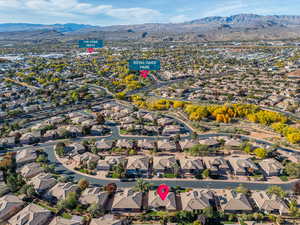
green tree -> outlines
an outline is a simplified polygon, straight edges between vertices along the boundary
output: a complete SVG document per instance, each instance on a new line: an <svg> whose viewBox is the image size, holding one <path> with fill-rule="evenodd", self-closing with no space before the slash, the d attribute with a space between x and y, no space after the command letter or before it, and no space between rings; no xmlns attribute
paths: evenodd
<svg viewBox="0 0 300 225"><path fill-rule="evenodd" d="M270 186L267 190L267 193L270 194L274 194L278 196L279 197L284 198L286 196L286 192L279 186L273 185L274 186Z"/></svg>
<svg viewBox="0 0 300 225"><path fill-rule="evenodd" d="M268 154L267 150L266 150L262 148L257 148L254 150L254 154L261 159L262 159L266 158Z"/></svg>
<svg viewBox="0 0 300 225"><path fill-rule="evenodd" d="M104 215L105 211L101 205L99 204L92 204L89 208L88 206L87 212L91 214L91 216L95 218L95 217L99 217Z"/></svg>
<svg viewBox="0 0 300 225"><path fill-rule="evenodd" d="M236 188L236 192L245 194L245 195L249 193L249 189L248 189L242 184L238 184L240 185Z"/></svg>
<svg viewBox="0 0 300 225"><path fill-rule="evenodd" d="M78 183L79 188L83 191L84 190L87 188L88 188L89 184L89 182L85 179L83 178L79 180Z"/></svg>
<svg viewBox="0 0 300 225"><path fill-rule="evenodd" d="M300 178L300 163L295 163L291 162L286 164L284 169L287 175L293 178Z"/></svg>
<svg viewBox="0 0 300 225"><path fill-rule="evenodd" d="M140 179L137 179L135 186L134 190L135 189L137 191L141 192L145 192L149 191L150 187L150 183L147 182L143 179L139 178Z"/></svg>
<svg viewBox="0 0 300 225"><path fill-rule="evenodd" d="M205 178L209 178L210 176L210 170L209 169L205 169L202 173L202 177Z"/></svg>

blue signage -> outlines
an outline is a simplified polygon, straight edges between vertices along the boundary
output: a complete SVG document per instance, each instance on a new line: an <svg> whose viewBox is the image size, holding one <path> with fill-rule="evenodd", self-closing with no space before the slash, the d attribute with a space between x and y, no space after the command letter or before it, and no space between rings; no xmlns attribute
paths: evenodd
<svg viewBox="0 0 300 225"><path fill-rule="evenodd" d="M103 40L79 40L78 43L79 48L102 48L104 45Z"/></svg>
<svg viewBox="0 0 300 225"><path fill-rule="evenodd" d="M128 61L129 65L129 70L132 71L143 71L141 70L155 71L160 70L160 61L158 60L130 60Z"/></svg>

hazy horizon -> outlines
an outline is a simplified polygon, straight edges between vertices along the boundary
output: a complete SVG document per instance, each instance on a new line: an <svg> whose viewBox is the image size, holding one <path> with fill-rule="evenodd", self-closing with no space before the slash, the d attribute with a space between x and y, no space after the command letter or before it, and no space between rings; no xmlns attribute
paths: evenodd
<svg viewBox="0 0 300 225"><path fill-rule="evenodd" d="M300 5L298 0L288 0L284 2L277 0L219 0L202 1L192 0L188 2L181 0L155 0L147 1L129 0L125 2L118 0L104 0L100 2L95 0L4 0L0 0L0 23L18 23L49 24L61 24L70 23L85 24L101 26L138 24L151 23L178 23L213 16L228 16L240 14L277 15L299 15L300 9Z"/></svg>

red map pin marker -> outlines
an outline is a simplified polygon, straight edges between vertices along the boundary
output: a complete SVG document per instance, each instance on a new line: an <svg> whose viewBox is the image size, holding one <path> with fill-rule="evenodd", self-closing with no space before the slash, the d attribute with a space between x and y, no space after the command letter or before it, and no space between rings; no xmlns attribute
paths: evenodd
<svg viewBox="0 0 300 225"><path fill-rule="evenodd" d="M87 51L89 53L93 53L94 51L94 49L92 48L88 48Z"/></svg>
<svg viewBox="0 0 300 225"><path fill-rule="evenodd" d="M142 71L140 71L140 75L144 77L145 79L147 77L150 71L144 70Z"/></svg>
<svg viewBox="0 0 300 225"><path fill-rule="evenodd" d="M169 192L169 186L165 185L166 184L162 184L158 187L157 192L158 196L159 195L162 200L165 200Z"/></svg>

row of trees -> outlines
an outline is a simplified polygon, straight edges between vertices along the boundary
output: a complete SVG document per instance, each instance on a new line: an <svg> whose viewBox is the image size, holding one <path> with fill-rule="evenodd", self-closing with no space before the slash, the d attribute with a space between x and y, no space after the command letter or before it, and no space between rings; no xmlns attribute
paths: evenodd
<svg viewBox="0 0 300 225"><path fill-rule="evenodd" d="M270 126L277 132L285 136L288 141L293 144L300 143L300 129L288 125L289 120L286 116L276 112L266 110L262 110L257 106L249 104L237 104L215 105L197 105L187 102L181 101L177 101L162 99L150 101L146 101L145 99L140 96L134 95L131 99L133 104L141 108L145 108L149 110L168 110L172 108L177 109L181 109L187 114L189 119L193 121L199 121L205 118L215 119L218 122L227 123L231 122L232 119L237 118L247 119L249 121L254 123L258 123L266 126Z"/></svg>

